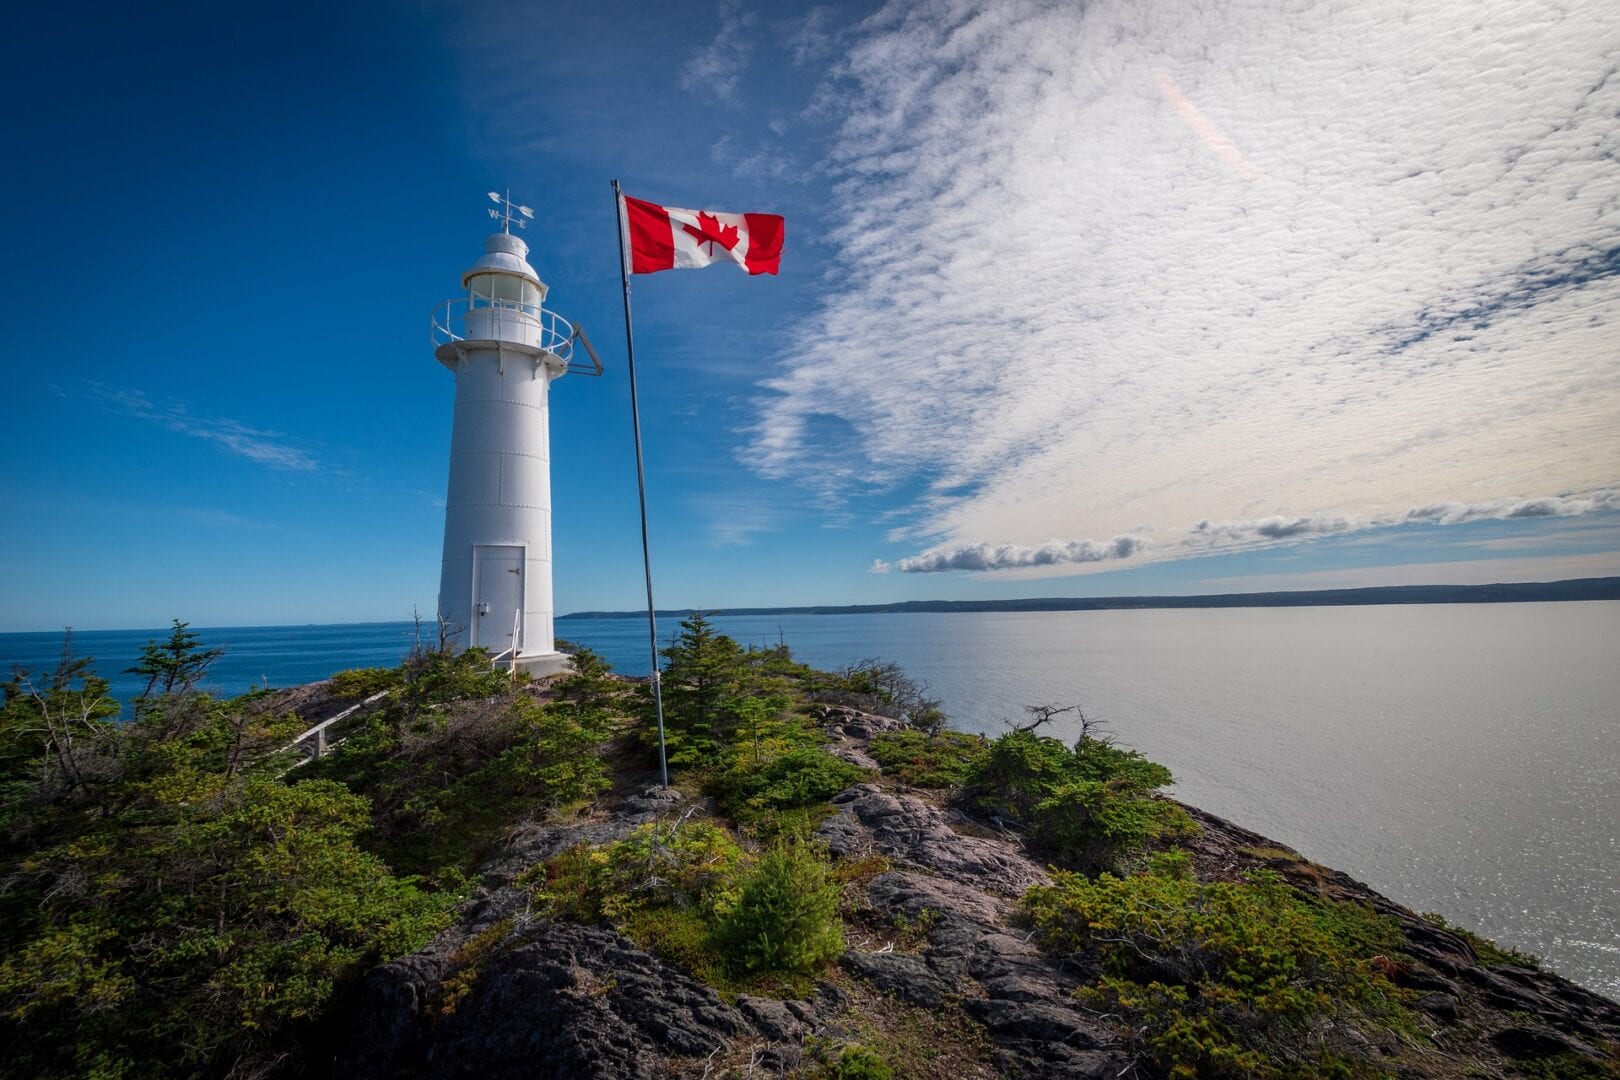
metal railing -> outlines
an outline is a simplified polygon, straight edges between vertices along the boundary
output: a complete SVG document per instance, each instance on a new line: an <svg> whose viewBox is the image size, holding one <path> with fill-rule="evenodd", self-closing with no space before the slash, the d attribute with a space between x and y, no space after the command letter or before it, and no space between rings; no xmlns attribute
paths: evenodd
<svg viewBox="0 0 1620 1080"><path fill-rule="evenodd" d="M510 659L510 673L515 677L517 673L518 656L520 649L521 619L522 611L517 609L514 613L513 631L511 636L512 645L507 649L491 657L491 664L498 663L504 659Z"/></svg>
<svg viewBox="0 0 1620 1080"><path fill-rule="evenodd" d="M310 760L322 758L328 749L327 729L381 700L388 695L388 691L382 691L372 695L332 717L313 726L301 733L282 749L282 753L296 749L307 740L314 738L314 743L310 755L289 767L294 768Z"/></svg>
<svg viewBox="0 0 1620 1080"><path fill-rule="evenodd" d="M539 335L535 344L566 362L570 359L575 335L575 327L555 312L536 304L474 296L465 296L444 301L434 312L430 336L435 347L468 339L466 324L471 312L493 310L499 319L510 314L530 322Z"/></svg>

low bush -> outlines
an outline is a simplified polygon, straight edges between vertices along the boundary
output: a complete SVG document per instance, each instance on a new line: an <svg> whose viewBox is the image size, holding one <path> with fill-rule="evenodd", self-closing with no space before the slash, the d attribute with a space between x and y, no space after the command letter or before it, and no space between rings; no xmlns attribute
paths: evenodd
<svg viewBox="0 0 1620 1080"><path fill-rule="evenodd" d="M233 777L182 765L121 791L124 801L114 816L22 860L11 880L35 913L26 935L13 932L0 968L0 1027L13 1075L54 1076L258 1075L296 1044L300 1026L329 1013L338 997L377 962L416 948L450 921L442 904L354 844L367 823L367 804L335 783L309 783L286 787L264 776Z"/></svg>
<svg viewBox="0 0 1620 1080"><path fill-rule="evenodd" d="M1185 810L1174 802L1146 794L1124 782L1072 781L1061 785L1032 809L1029 837L1061 862L1087 870L1116 869L1125 858L1151 843L1195 836L1199 828Z"/></svg>
<svg viewBox="0 0 1620 1080"><path fill-rule="evenodd" d="M463 700L492 698L512 688L512 676L492 665L487 649L476 647L459 652L439 651L424 652L407 659L400 669L404 702L414 710Z"/></svg>
<svg viewBox="0 0 1620 1080"><path fill-rule="evenodd" d="M575 805L589 800L607 786L606 766L597 749L606 735L604 714L563 704L542 704L527 696L505 693L493 699L453 702L420 712L399 701L361 721L331 755L300 770L294 777L336 779L372 800L374 829L367 842L397 868L446 884L473 870L514 819L525 813Z"/></svg>
<svg viewBox="0 0 1620 1080"><path fill-rule="evenodd" d="M869 1047L851 1043L844 1046L836 1059L821 1067L812 1074L817 1080L892 1080L894 1071L879 1053Z"/></svg>
<svg viewBox="0 0 1620 1080"><path fill-rule="evenodd" d="M748 858L725 829L706 821L685 821L676 823L653 822L639 827L623 840L600 846L577 846L525 873L519 881L535 888L537 898L557 914L579 920L617 922L646 909L669 908L699 911L709 917L729 909L736 897L735 879Z"/></svg>
<svg viewBox="0 0 1620 1080"><path fill-rule="evenodd" d="M557 650L570 654L571 670L553 685L552 690L561 699L581 708L605 710L617 708L627 695L627 687L610 676L611 666L591 649L558 639L556 643Z"/></svg>
<svg viewBox="0 0 1620 1080"><path fill-rule="evenodd" d="M617 925L635 940L711 985L728 985L732 976L802 974L838 955L844 947L837 909L839 890L824 859L807 845L780 846L755 862L723 828L705 821L645 824L623 840L604 845L575 847L525 873L519 879L551 913L566 918Z"/></svg>
<svg viewBox="0 0 1620 1080"><path fill-rule="evenodd" d="M1065 781L1075 777L1075 760L1069 748L1056 739L1024 731L1011 731L992 741L986 755L970 772L964 785L964 795L980 809L1019 823L1027 822L1035 806Z"/></svg>
<svg viewBox="0 0 1620 1080"><path fill-rule="evenodd" d="M868 754L880 764L884 773L910 786L922 788L951 788L962 784L989 754L989 743L983 737L954 731L942 731L932 736L921 730L910 729L876 734L869 742Z"/></svg>
<svg viewBox="0 0 1620 1080"><path fill-rule="evenodd" d="M1372 962L1403 942L1397 923L1357 904L1310 901L1269 870L1254 871L1246 881L1201 883L1163 862L1148 872L1122 878L1105 873L1093 881L1077 873L1057 872L1052 886L1036 887L1024 896L1020 910L1046 951L1069 956L1094 977L1079 993L1088 1003L1123 1019L1123 1033L1143 1056L1170 1077L1342 1077L1376 1073L1366 1056L1369 1044L1354 1030L1376 1022L1405 1024L1402 994Z"/></svg>
<svg viewBox="0 0 1620 1080"><path fill-rule="evenodd" d="M336 673L331 680L331 689L334 696L346 700L363 700L378 692L395 688L404 682L402 669L373 667L352 669Z"/></svg>
<svg viewBox="0 0 1620 1080"><path fill-rule="evenodd" d="M834 795L869 775L867 771L832 754L821 746L793 746L758 760L746 752L732 754L728 767L714 776L706 787L725 812L739 823L754 824L793 810L812 807L824 803Z"/></svg>
<svg viewBox="0 0 1620 1080"><path fill-rule="evenodd" d="M1170 770L1135 751L1123 749L1102 738L1084 736L1072 746L1023 728L994 739L962 785L965 798L979 809L1027 827L1030 838L1065 865L1092 872L1117 868L1147 845L1197 834L1197 826L1181 807L1155 793L1172 782Z"/></svg>
<svg viewBox="0 0 1620 1080"><path fill-rule="evenodd" d="M747 973L807 973L843 952L843 934L837 911L840 889L830 878L827 863L805 844L794 844L773 848L741 883L735 905L716 925L714 942L732 966Z"/></svg>

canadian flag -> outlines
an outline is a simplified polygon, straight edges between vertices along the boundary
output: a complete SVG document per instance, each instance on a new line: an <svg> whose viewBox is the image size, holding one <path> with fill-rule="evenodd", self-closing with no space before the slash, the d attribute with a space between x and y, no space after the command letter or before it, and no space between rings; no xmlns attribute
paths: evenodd
<svg viewBox="0 0 1620 1080"><path fill-rule="evenodd" d="M690 210L663 206L624 195L620 206L628 242L631 273L641 274L670 269L707 267L718 262L733 262L751 274L777 274L785 236L785 219L778 215Z"/></svg>

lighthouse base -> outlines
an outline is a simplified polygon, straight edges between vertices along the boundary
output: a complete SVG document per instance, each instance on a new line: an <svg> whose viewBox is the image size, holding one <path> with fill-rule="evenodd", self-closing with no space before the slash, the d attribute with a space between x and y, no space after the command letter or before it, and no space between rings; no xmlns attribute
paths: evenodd
<svg viewBox="0 0 1620 1080"><path fill-rule="evenodd" d="M573 672L572 658L567 654L560 652L551 652L516 657L516 669L536 680L555 675Z"/></svg>

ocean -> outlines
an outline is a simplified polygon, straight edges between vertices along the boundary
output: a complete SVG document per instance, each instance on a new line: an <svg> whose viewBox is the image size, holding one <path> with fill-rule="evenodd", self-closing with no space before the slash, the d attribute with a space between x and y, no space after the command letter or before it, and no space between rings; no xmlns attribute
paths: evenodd
<svg viewBox="0 0 1620 1080"><path fill-rule="evenodd" d="M897 661L941 699L956 728L994 735L1032 704L1077 704L1108 722L1114 736L1173 769L1177 797L1279 840L1421 911L1434 911L1513 947L1536 953L1558 972L1620 999L1620 601L1552 603L1063 612L745 616L714 620L743 643L788 643L798 658L824 668L875 658ZM311 681L346 667L397 664L415 640L409 622L359 625L198 629L206 644L226 647L207 684L222 694ZM627 675L648 671L644 618L558 619L558 635L594 648ZM119 673L160 630L77 632L73 643L125 699L140 690L140 680ZM47 671L62 651L59 634L0 634L0 663ZM678 628L665 619L662 640Z"/></svg>

